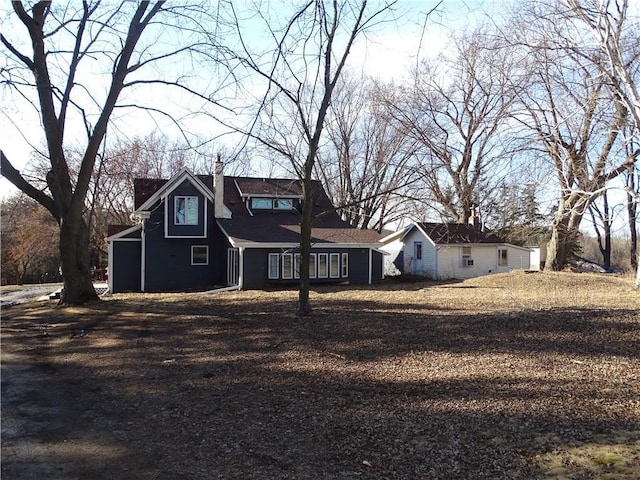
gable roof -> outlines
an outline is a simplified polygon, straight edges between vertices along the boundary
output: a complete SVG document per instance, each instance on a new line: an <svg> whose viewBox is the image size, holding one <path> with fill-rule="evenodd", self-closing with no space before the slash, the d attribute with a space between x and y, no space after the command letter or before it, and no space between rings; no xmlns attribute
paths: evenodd
<svg viewBox="0 0 640 480"><path fill-rule="evenodd" d="M501 244L506 242L497 235L487 230L483 231L473 225L461 223L440 223L423 222L415 224L436 244Z"/></svg>
<svg viewBox="0 0 640 480"><path fill-rule="evenodd" d="M154 179L142 178L134 179L134 206L135 210L143 210L150 207L159 200L168 196L174 190L186 180L191 182L200 192L204 196L213 201L213 177L210 175L194 175L189 169L185 168L169 180L163 179Z"/></svg>

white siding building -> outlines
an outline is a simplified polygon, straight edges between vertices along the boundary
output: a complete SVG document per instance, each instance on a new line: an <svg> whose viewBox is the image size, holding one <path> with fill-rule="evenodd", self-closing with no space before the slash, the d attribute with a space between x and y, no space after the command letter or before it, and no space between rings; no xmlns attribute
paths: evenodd
<svg viewBox="0 0 640 480"><path fill-rule="evenodd" d="M389 253L395 266L403 273L417 275L441 280L452 279L465 279L498 272L506 272L517 269L529 269L531 262L531 249L505 243L493 233L483 231L472 225L451 223L415 223L400 232L387 236L382 241L386 246L382 248Z"/></svg>

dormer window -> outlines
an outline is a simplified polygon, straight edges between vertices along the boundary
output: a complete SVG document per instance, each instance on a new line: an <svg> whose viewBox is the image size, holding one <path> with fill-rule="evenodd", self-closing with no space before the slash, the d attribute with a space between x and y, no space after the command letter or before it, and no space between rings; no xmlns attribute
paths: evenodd
<svg viewBox="0 0 640 480"><path fill-rule="evenodd" d="M175 196L175 216L174 220L176 225L198 225L198 197L194 196Z"/></svg>
<svg viewBox="0 0 640 480"><path fill-rule="evenodd" d="M293 199L289 198L251 198L251 209L256 210L272 210L289 211L293 209Z"/></svg>
<svg viewBox="0 0 640 480"><path fill-rule="evenodd" d="M273 202L273 208L277 210L292 210L293 208L293 200L291 199L274 199Z"/></svg>
<svg viewBox="0 0 640 480"><path fill-rule="evenodd" d="M251 208L256 210L260 209L264 210L265 209L272 209L272 199L268 198L252 198L251 201Z"/></svg>

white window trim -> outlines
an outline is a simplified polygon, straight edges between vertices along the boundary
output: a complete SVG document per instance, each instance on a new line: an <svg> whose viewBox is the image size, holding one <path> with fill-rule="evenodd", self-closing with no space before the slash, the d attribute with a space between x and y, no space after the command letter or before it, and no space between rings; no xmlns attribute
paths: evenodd
<svg viewBox="0 0 640 480"><path fill-rule="evenodd" d="M348 259L348 253L342 253L342 258L341 273L343 278L347 278L349 276Z"/></svg>
<svg viewBox="0 0 640 480"><path fill-rule="evenodd" d="M300 253L295 253L294 256L294 278L299 280L300 276L301 266L301 262Z"/></svg>
<svg viewBox="0 0 640 480"><path fill-rule="evenodd" d="M338 253L332 253L330 254L329 263L329 274L330 278L340 278L340 254ZM335 264L336 268L335 273L335 275L333 271L334 260L335 258Z"/></svg>
<svg viewBox="0 0 640 480"><path fill-rule="evenodd" d="M509 257L507 248L498 248L497 255L497 265L503 267L505 267L509 265L508 257ZM502 258L501 257L501 252L505 252L505 262L503 265L501 262Z"/></svg>
<svg viewBox="0 0 640 480"><path fill-rule="evenodd" d="M194 226L199 224L199 196L187 196L181 195L174 197L174 225L185 226ZM184 199L185 209L185 219L184 223L179 223L177 216L178 208L177 204L179 199ZM188 207L189 199L195 199L196 205L196 214L195 219L188 218L188 212L190 211Z"/></svg>
<svg viewBox="0 0 640 480"><path fill-rule="evenodd" d="M292 199L284 198L277 198L273 199L273 209L276 210L283 210L288 211L293 209L293 201ZM279 206L280 203L284 203L285 201L287 204L287 207Z"/></svg>
<svg viewBox="0 0 640 480"><path fill-rule="evenodd" d="M316 253L311 253L309 259L309 279L313 279L317 278L317 262Z"/></svg>
<svg viewBox="0 0 640 480"><path fill-rule="evenodd" d="M257 197L259 198L251 198L251 209L258 210L269 210L273 208L273 204L272 199L266 198L261 198ZM255 206L257 205L253 203L255 202L260 203L264 203L264 206Z"/></svg>
<svg viewBox="0 0 640 480"><path fill-rule="evenodd" d="M319 253L318 256L318 262L317 266L318 278L329 278L329 254L327 253ZM325 273L321 275L321 259L323 259L324 257L325 267Z"/></svg>
<svg viewBox="0 0 640 480"><path fill-rule="evenodd" d="M268 278L271 279L279 279L280 263L280 258L279 260L280 255L276 253L269 253L268 256ZM275 270L276 274L277 275L273 276L272 269L272 258L276 257L276 266Z"/></svg>
<svg viewBox="0 0 640 480"><path fill-rule="evenodd" d="M207 245L192 245L191 248L191 265L194 266L204 266L209 265L209 246ZM203 263L195 263L194 260L194 250L197 248L204 248L206 252L206 261Z"/></svg>
<svg viewBox="0 0 640 480"><path fill-rule="evenodd" d="M290 254L283 254L282 256L281 269L282 279L292 279L293 277L293 268L294 270L293 261L293 255L289 253ZM289 274L285 274L285 260L287 259L289 260L290 270Z"/></svg>

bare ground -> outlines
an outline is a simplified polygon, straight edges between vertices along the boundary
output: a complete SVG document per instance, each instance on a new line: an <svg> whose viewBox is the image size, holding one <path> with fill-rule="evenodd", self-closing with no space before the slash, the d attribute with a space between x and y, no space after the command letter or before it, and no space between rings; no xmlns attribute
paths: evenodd
<svg viewBox="0 0 640 480"><path fill-rule="evenodd" d="M628 278L590 274L511 273L456 283L388 283L368 288L320 288L312 293L313 316L301 319L294 316L296 291L230 292L219 294L117 295L84 308L58 308L48 303L18 305L2 310L2 479L15 479L405 479L640 479L640 296Z"/></svg>

